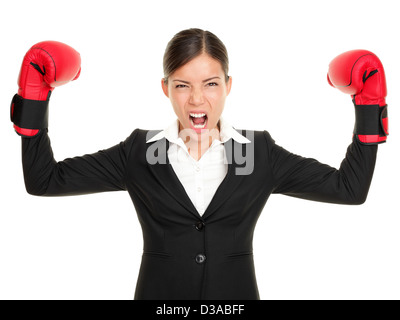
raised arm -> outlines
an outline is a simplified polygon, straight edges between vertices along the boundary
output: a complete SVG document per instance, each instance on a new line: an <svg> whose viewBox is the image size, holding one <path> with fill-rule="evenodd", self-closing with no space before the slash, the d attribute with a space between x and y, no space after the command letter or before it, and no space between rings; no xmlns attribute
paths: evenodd
<svg viewBox="0 0 400 320"><path fill-rule="evenodd" d="M374 170L378 145L386 141L388 133L387 105L385 101L386 93L386 84L384 70L380 60L371 52L364 50L354 50L341 54L330 63L328 74L328 82L334 87L343 92L351 95L354 103L356 114L356 120L352 144L348 147L346 155L338 170L314 159L306 158L293 154L275 144L274 140L265 131L265 137L267 141L272 170L275 181L274 193L279 193L310 200L344 204L361 204L366 200Z"/></svg>
<svg viewBox="0 0 400 320"><path fill-rule="evenodd" d="M80 74L80 67L81 61L79 53L72 48L62 43L53 41L46 41L34 45L26 54L23 61L18 81L19 88L18 93L14 96L11 107L11 119L14 124L14 129L22 138L22 158L25 183L28 193L35 195L72 195L125 189L124 177L126 158L135 135L134 133L125 141L111 148L89 155L67 159L58 162L54 159L49 137L47 133L48 121L48 107L51 94L55 87L60 86L78 78Z"/></svg>

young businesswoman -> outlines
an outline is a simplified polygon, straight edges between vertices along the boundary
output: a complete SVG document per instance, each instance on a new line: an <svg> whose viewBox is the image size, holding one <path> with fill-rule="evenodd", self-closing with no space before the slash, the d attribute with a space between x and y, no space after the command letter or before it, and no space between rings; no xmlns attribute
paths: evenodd
<svg viewBox="0 0 400 320"><path fill-rule="evenodd" d="M240 130L235 128L222 117L225 101L231 90L232 79L229 75L228 55L224 44L213 33L198 29L188 29L177 33L168 44L164 56L164 76L161 81L162 90L170 100L177 118L166 127L158 130L135 129L128 138L112 147L98 152L57 162L53 156L47 128L49 98L54 88L78 78L80 71L80 56L74 49L62 43L49 41L36 44L25 54L19 78L19 91L13 98L11 112L15 130L22 138L22 158L26 189L30 194L42 196L62 196L121 190L128 191L142 227L144 243L142 261L136 287L135 299L259 299L253 260L252 239L257 220L271 194L278 193L310 200L344 204L362 204L366 199L373 174L378 144L386 141L387 131L386 87L383 66L374 54L365 50L355 50L343 53L331 62L328 72L328 83L352 97L356 112L356 121L352 142L339 169L293 154L276 144L267 131Z"/></svg>

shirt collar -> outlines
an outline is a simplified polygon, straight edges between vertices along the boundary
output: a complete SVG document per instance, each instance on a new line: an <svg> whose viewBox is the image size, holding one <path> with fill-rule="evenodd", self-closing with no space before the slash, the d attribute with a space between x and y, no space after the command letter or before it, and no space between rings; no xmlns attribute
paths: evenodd
<svg viewBox="0 0 400 320"><path fill-rule="evenodd" d="M223 144L231 138L240 143L249 143L252 142L237 131L220 115L220 140ZM163 130L145 142L148 143L153 142L161 139L165 137L169 142L176 143L180 143L181 139L178 134L179 130L179 120L175 119L172 123Z"/></svg>

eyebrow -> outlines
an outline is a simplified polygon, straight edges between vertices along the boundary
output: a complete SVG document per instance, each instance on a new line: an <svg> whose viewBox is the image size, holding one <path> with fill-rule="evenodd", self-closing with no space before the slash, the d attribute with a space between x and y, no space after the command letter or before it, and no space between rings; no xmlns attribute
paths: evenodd
<svg viewBox="0 0 400 320"><path fill-rule="evenodd" d="M220 79L220 77L216 76L214 77L213 77L206 79L202 81L203 83L209 81L213 79L217 79L216 78ZM188 84L190 84L190 82L182 80L176 79L174 80L173 81L173 82L178 81L178 82L182 82Z"/></svg>

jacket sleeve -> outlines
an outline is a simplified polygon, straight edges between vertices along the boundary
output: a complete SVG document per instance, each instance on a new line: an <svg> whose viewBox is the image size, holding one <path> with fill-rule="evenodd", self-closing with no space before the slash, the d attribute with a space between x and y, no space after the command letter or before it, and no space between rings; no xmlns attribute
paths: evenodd
<svg viewBox="0 0 400 320"><path fill-rule="evenodd" d="M31 138L22 138L22 158L24 177L26 189L29 194L43 196L60 196L79 195L92 193L109 191L126 190L125 181L125 168L129 152L134 139L136 135L136 130L124 141L108 149L102 150L92 154L88 154L80 157L68 158L63 161L58 162L54 159L50 141L47 130L43 130L37 137Z"/></svg>
<svg viewBox="0 0 400 320"><path fill-rule="evenodd" d="M345 204L362 204L366 200L374 171L378 146L376 145L365 145L361 143L354 137L352 142L347 149L345 157L341 164L339 169L321 163L314 159L302 157L289 152L283 148L275 144L275 142L268 133L269 132L263 131L268 145L267 149L269 154L270 163L274 182L273 193L279 193L304 199L330 203Z"/></svg>

